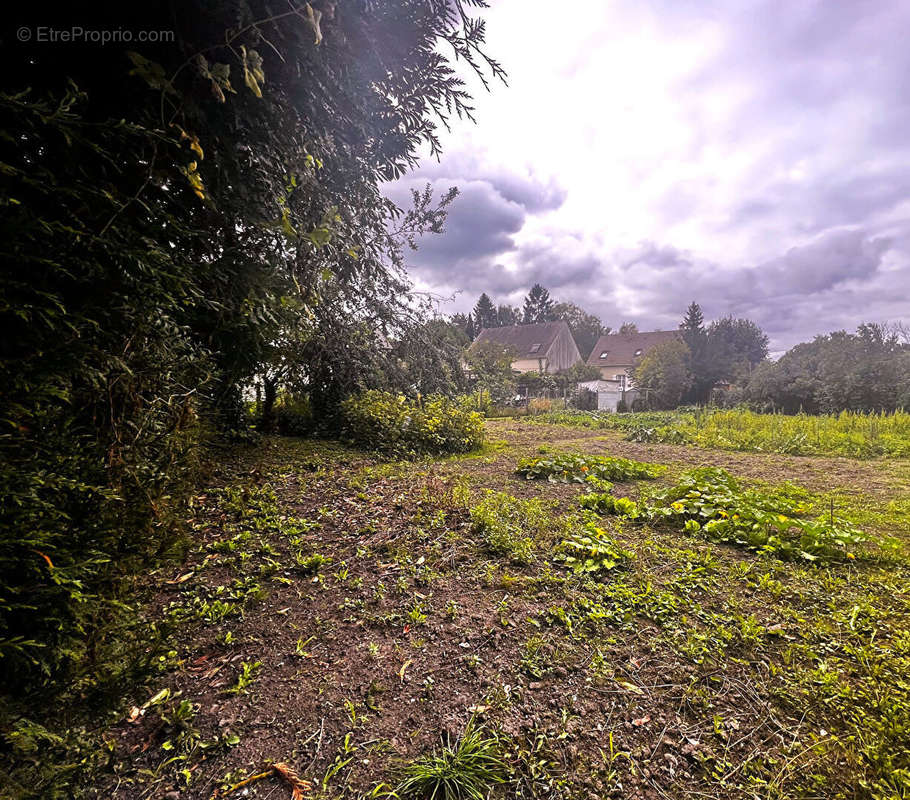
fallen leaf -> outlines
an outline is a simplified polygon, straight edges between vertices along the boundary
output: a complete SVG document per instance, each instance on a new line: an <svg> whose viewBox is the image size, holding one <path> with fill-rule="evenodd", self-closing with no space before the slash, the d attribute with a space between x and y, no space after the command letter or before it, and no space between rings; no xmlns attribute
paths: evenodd
<svg viewBox="0 0 910 800"><path fill-rule="evenodd" d="M400 669L398 673L401 682L404 683L405 673L408 667L412 664L412 660L406 660Z"/></svg>

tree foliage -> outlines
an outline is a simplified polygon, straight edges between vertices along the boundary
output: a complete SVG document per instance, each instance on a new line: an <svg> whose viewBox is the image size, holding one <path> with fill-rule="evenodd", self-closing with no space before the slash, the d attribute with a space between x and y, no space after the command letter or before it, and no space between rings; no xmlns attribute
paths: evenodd
<svg viewBox="0 0 910 800"><path fill-rule="evenodd" d="M381 195L379 185L413 167L423 147L439 152L438 127L452 115L471 116L470 98L451 64L456 58L495 78L502 69L482 53L483 25L470 11L483 2L417 0L277 7L262 0L231 0L216 4L192 0L181 4L95 5L91 10L96 28L173 29L176 42L83 48L72 60L50 45L3 47L0 101L0 179L2 186L0 317L5 333L0 349L0 509L0 661L8 690L95 669L124 638L103 633L135 616L113 601L122 577L167 548L202 433L240 424L240 388L266 371L279 380L290 367L323 407L371 378L381 355L414 385L424 385L428 371L412 368L424 334L402 268L404 250L422 234L441 230L449 195L438 205L427 192L414 196L415 209L405 213ZM80 9L60 9L53 24L83 23Z"/></svg>
<svg viewBox="0 0 910 800"><path fill-rule="evenodd" d="M786 412L829 413L843 411L886 411L910 407L910 344L902 342L897 333L877 324L867 323L860 326L854 334L841 331L817 337L811 342L799 344L786 353L776 362L766 362L755 370L744 390L744 399L752 405L763 410L782 410Z"/></svg>
<svg viewBox="0 0 910 800"><path fill-rule="evenodd" d="M548 290L538 283L532 287L525 299L522 314L522 324L529 324L549 322L554 320L554 304L550 297Z"/></svg>
<svg viewBox="0 0 910 800"><path fill-rule="evenodd" d="M675 339L659 343L648 352L634 371L633 377L636 386L645 396L645 401L649 407L661 409L675 408L680 402L691 384L692 378L690 368L690 352L686 343Z"/></svg>
<svg viewBox="0 0 910 800"><path fill-rule="evenodd" d="M475 342L465 352L465 360L469 367L475 389L488 392L493 402L503 402L515 394L516 388L515 374L510 366L517 356L514 349L489 339Z"/></svg>
<svg viewBox="0 0 910 800"><path fill-rule="evenodd" d="M497 310L491 299L486 293L482 293L479 298L473 310L473 316L475 327L478 331L488 328L498 327L499 325L497 314Z"/></svg>

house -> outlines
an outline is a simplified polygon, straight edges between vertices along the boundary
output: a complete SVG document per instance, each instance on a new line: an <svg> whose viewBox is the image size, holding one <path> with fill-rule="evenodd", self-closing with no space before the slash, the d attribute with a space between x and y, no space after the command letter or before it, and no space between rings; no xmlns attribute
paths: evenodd
<svg viewBox="0 0 910 800"><path fill-rule="evenodd" d="M658 344L680 338L681 334L678 330L662 331L608 334L600 337L586 363L600 368L601 380L581 385L598 394L598 409L616 411L621 402L629 408L638 395L632 382L631 373L648 352Z"/></svg>
<svg viewBox="0 0 910 800"><path fill-rule="evenodd" d="M568 325L564 320L555 322L487 328L482 329L474 344L491 341L508 348L515 354L511 365L513 370L520 372L536 372L553 374L583 361Z"/></svg>

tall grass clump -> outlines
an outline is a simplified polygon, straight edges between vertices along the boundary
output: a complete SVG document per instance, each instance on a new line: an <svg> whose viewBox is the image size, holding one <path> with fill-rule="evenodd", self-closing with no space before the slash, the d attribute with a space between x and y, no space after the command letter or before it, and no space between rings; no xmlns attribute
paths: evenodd
<svg viewBox="0 0 910 800"><path fill-rule="evenodd" d="M502 756L499 738L475 726L473 718L468 724L462 736L455 742L448 741L442 748L420 758L405 769L405 776L398 789L398 796L420 800L484 800L495 785L504 783L507 777L507 766Z"/></svg>

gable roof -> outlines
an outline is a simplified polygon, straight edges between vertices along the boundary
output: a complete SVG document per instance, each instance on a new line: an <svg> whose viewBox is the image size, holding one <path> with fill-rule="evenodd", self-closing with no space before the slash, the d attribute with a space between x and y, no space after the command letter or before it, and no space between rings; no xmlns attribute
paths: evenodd
<svg viewBox="0 0 910 800"><path fill-rule="evenodd" d="M655 345L678 338L682 335L678 330L631 333L617 333L600 336L586 363L590 365L601 367L626 367L636 365Z"/></svg>
<svg viewBox="0 0 910 800"><path fill-rule="evenodd" d="M516 354L515 359L544 358L561 332L566 331L571 337L571 333L565 320L555 322L508 326L493 328L486 328L481 331L475 342L492 341L511 348Z"/></svg>

